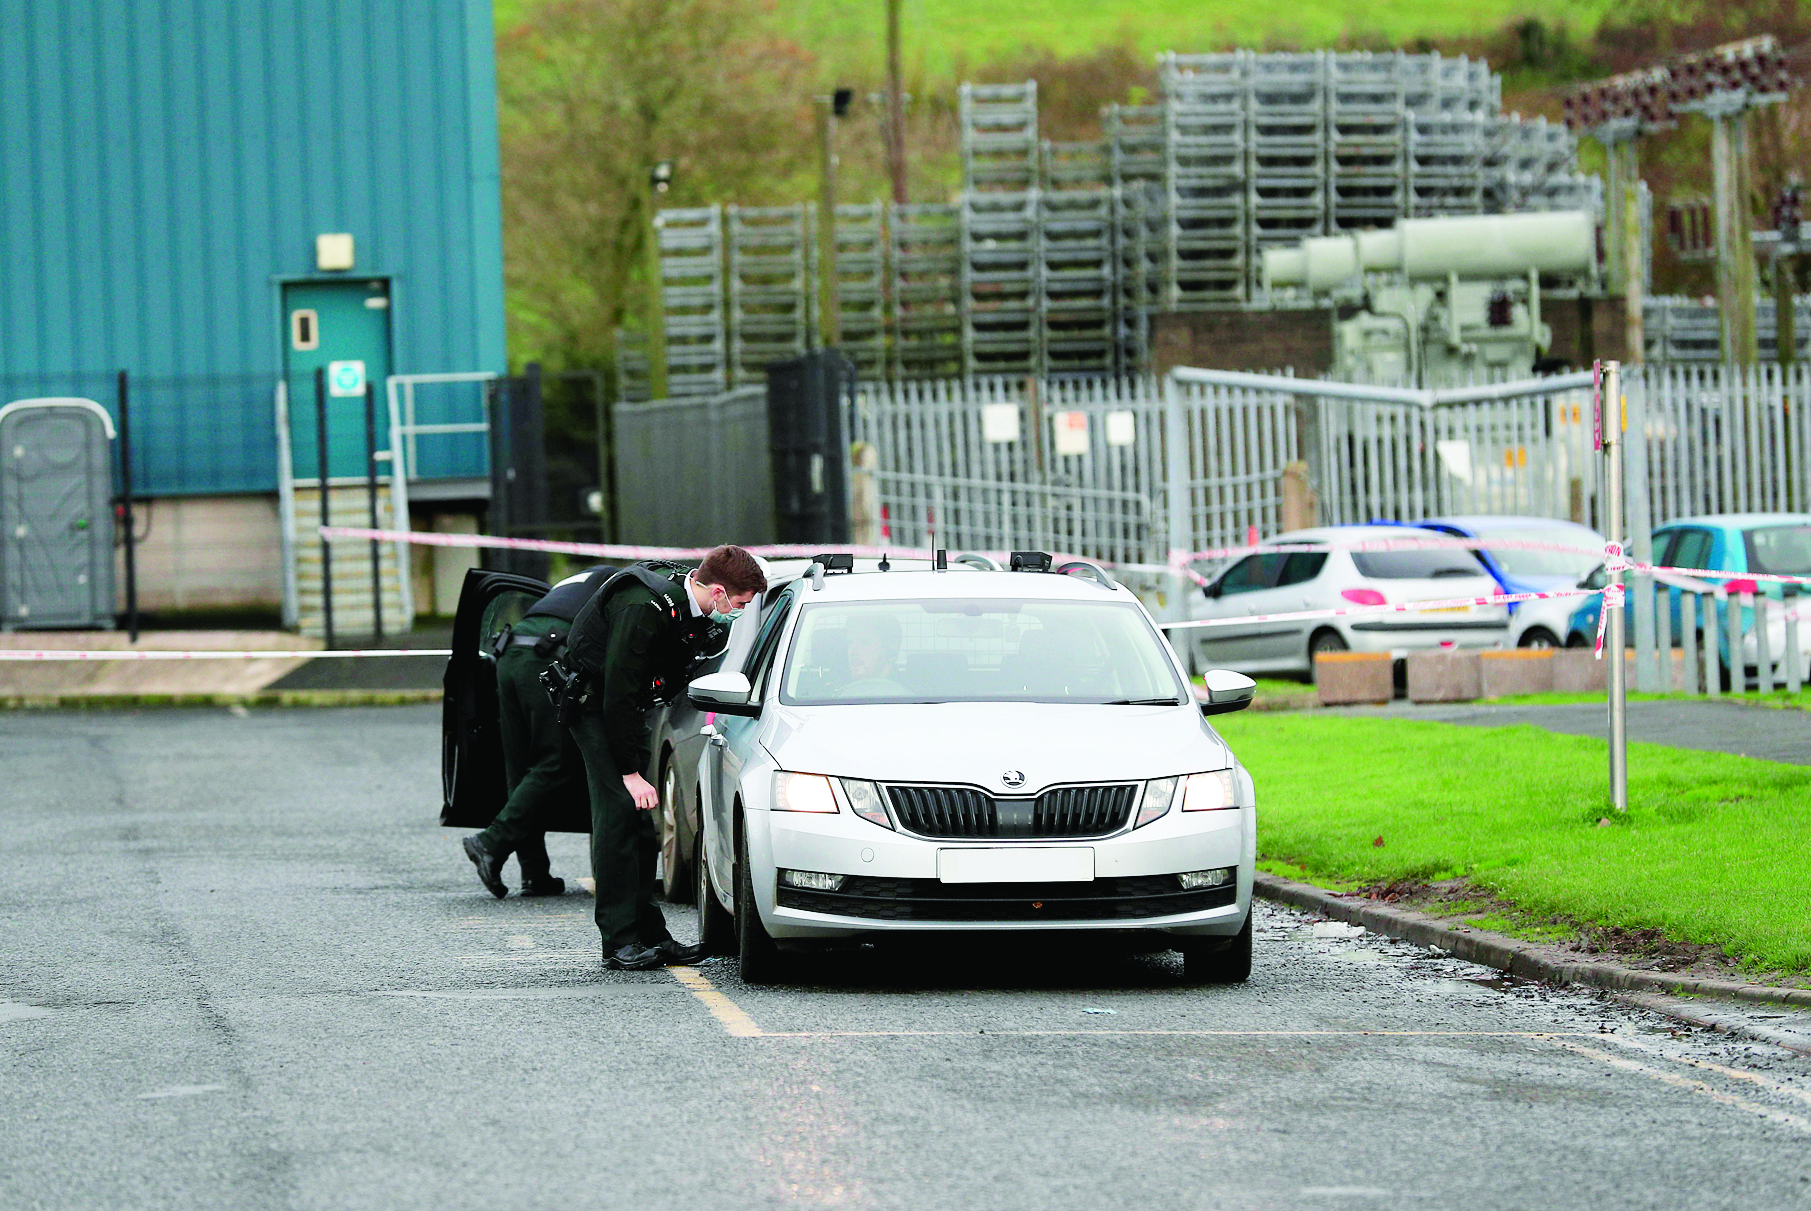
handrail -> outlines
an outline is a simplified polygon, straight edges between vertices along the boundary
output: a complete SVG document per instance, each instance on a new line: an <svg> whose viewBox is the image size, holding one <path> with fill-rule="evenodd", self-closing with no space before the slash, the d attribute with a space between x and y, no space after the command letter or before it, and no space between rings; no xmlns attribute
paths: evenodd
<svg viewBox="0 0 1811 1211"><path fill-rule="evenodd" d="M1168 375L1177 382L1234 387L1296 395L1310 395L1371 402L1409 404L1431 409L1437 406L1511 399L1590 387L1595 383L1591 370L1504 383L1436 390L1388 387L1343 382L1176 366Z"/></svg>

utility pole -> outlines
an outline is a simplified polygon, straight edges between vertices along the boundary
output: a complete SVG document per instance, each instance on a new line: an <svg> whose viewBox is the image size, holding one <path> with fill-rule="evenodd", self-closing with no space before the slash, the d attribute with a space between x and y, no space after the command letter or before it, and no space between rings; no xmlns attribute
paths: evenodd
<svg viewBox="0 0 1811 1211"><path fill-rule="evenodd" d="M1780 190L1773 207L1773 220L1778 241L1774 246L1772 265L1773 286L1776 311L1776 358L1783 368L1796 362L1795 303L1801 223L1801 186L1797 174L1793 174Z"/></svg>
<svg viewBox="0 0 1811 1211"><path fill-rule="evenodd" d="M837 252L836 225L838 156L836 150L837 121L847 114L853 94L849 88L836 88L832 94L817 96L820 148L820 190L818 240L820 319L821 342L828 349L840 344L840 295L836 256Z"/></svg>
<svg viewBox="0 0 1811 1211"><path fill-rule="evenodd" d="M670 190L675 165L670 161L660 161L651 168L648 210L649 223L646 235L647 251L648 302L646 347L650 401L666 399L668 393L663 280L660 243L661 220L659 214L660 199Z"/></svg>
<svg viewBox="0 0 1811 1211"><path fill-rule="evenodd" d="M887 92L887 140L888 162L894 202L902 206L908 202L903 117L903 98L901 80L900 17L901 0L886 0L888 85Z"/></svg>
<svg viewBox="0 0 1811 1211"><path fill-rule="evenodd" d="M1749 206L1750 173L1747 118L1750 101L1745 93L1719 93L1705 99L1696 106L1712 122L1712 154L1717 294L1720 307L1723 361L1745 366L1754 364L1758 355L1755 310L1756 277Z"/></svg>

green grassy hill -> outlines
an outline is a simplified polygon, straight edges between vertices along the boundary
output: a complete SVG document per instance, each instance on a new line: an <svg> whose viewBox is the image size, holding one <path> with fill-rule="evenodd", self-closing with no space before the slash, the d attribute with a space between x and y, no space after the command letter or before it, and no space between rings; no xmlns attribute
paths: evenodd
<svg viewBox="0 0 1811 1211"><path fill-rule="evenodd" d="M1142 54L1220 50L1234 45L1255 48L1315 48L1350 42L1364 45L1410 47L1422 39L1484 37L1522 16L1538 16L1549 25L1563 23L1576 34L1589 33L1615 5L1612 0L1298 0L1294 3L1255 3L1239 0L903 0L903 52L909 71L935 79L957 78L980 65L1031 50L1066 56L1086 54L1107 46L1126 46ZM815 56L826 70L871 76L879 70L884 54L884 0L774 0L770 10L774 27ZM537 0L494 0L497 23L504 27L534 7Z"/></svg>
<svg viewBox="0 0 1811 1211"><path fill-rule="evenodd" d="M1032 47L1062 56L1084 54L1109 45L1126 45L1144 53L1206 51L1230 47L1322 47L1348 40L1407 47L1418 39L1486 36L1519 16L1538 15L1550 25L1560 20L1581 33L1592 29L1611 4L1604 0L1371 0L1300 0L1294 3L1253 3L1241 0L904 0L902 27L905 59L935 78ZM884 31L884 0L780 0L775 15L800 43L853 69L880 61Z"/></svg>

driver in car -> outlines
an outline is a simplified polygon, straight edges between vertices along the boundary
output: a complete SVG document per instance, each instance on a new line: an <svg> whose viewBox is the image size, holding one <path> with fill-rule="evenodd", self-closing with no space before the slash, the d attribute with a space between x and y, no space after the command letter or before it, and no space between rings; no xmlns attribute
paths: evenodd
<svg viewBox="0 0 1811 1211"><path fill-rule="evenodd" d="M887 696L908 693L907 688L892 678L902 641L902 632L898 618L892 614L875 611L861 611L853 614L847 625L846 640L847 658L850 680L838 689L838 694L847 697Z"/></svg>

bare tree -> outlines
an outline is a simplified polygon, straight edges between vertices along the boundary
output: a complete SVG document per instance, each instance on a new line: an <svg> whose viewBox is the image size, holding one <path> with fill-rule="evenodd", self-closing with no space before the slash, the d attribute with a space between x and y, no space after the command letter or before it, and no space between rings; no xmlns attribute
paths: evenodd
<svg viewBox="0 0 1811 1211"><path fill-rule="evenodd" d="M661 159L677 163L677 183L658 205L679 206L722 200L756 203L802 192L790 186L811 166L809 59L794 46L766 34L757 0L553 0L535 7L527 22L499 36L498 56L506 262L512 348L557 364L603 366L613 357L611 333L626 320L635 327L644 311L646 239L650 229L649 169Z"/></svg>

